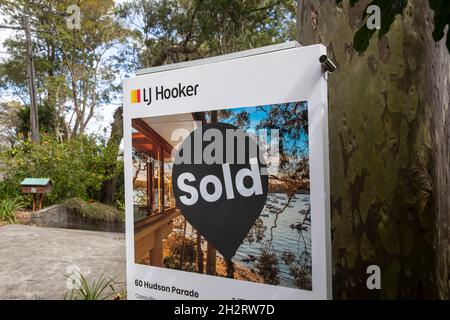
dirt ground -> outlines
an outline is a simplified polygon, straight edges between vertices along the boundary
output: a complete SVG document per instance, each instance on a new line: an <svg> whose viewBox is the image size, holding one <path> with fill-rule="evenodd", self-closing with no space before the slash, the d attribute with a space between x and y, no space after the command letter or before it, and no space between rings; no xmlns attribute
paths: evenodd
<svg viewBox="0 0 450 320"><path fill-rule="evenodd" d="M48 228L14 224L0 226L0 299L63 299L65 294L68 290L68 280L65 274L71 274L76 270L86 276L90 283L104 273L116 281L116 291L125 288L125 234L117 233Z"/></svg>

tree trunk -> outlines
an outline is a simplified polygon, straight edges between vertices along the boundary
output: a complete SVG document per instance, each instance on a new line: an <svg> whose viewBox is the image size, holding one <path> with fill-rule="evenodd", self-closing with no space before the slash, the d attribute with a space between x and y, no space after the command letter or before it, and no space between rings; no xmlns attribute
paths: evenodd
<svg viewBox="0 0 450 320"><path fill-rule="evenodd" d="M30 121L31 143L39 143L40 141L39 123L38 116L37 103L36 78L34 61L33 56L32 42L30 29L30 25L28 16L23 16L23 26L25 30L26 40L26 50L27 72L29 85L30 99Z"/></svg>
<svg viewBox="0 0 450 320"><path fill-rule="evenodd" d="M234 273L235 271L234 264L231 260L225 260L226 264L226 273L227 273L226 277L229 278L234 279Z"/></svg>
<svg viewBox="0 0 450 320"><path fill-rule="evenodd" d="M116 191L117 177L118 176L115 176L111 178L104 181L102 187L102 198L101 202L105 204L113 204L114 200L114 196Z"/></svg>
<svg viewBox="0 0 450 320"><path fill-rule="evenodd" d="M111 125L111 130L110 137L108 141L108 148L113 148L119 150L119 146L123 136L123 108L119 107L114 114L114 119ZM114 201L116 190L117 176L113 176L113 177L103 182L101 193L101 202L107 204L112 204ZM110 168L111 171L115 171L117 166L113 166L115 167Z"/></svg>
<svg viewBox="0 0 450 320"><path fill-rule="evenodd" d="M371 40L370 47L360 56L352 49L352 40L363 12L369 1L361 1L352 9L347 0L339 10L334 0L302 0L298 34L299 41L303 46L323 42L328 48L328 55L337 64L338 70L329 77L329 129L330 151L331 205L332 222L335 232L332 244L333 290L335 299L350 298L449 298L449 188L449 57L444 40L435 45L432 39L432 14L426 0L409 1L403 16L397 16L388 34L379 40L377 33ZM367 290L367 266L374 264L381 268L381 290Z"/></svg>

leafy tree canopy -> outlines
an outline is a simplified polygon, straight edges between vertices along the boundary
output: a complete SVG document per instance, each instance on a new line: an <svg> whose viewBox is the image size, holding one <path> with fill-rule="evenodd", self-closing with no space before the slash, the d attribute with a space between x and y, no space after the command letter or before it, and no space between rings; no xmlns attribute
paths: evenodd
<svg viewBox="0 0 450 320"><path fill-rule="evenodd" d="M228 0L184 0L180 1L170 0L135 0L124 4L121 8L122 15L129 17L130 22L139 38L136 48L138 52L138 64L142 67L156 66L167 63L173 63L238 51L286 41L295 38L295 24L296 0L274 0L252 1ZM145 49L140 49L143 43Z"/></svg>
<svg viewBox="0 0 450 320"><path fill-rule="evenodd" d="M101 105L110 102L119 90L120 83L116 82L118 71L114 62L112 49L125 42L126 37L130 35L122 20L116 16L114 0L87 0L78 2L81 15L81 25L79 29L68 27L67 22L69 15L66 10L74 1L66 0L21 0L9 1L0 1L0 12L4 17L4 24L16 28L21 28L22 17L28 16L32 33L34 62L36 71L36 83L38 94L38 104L51 106L58 114L65 115L66 121L64 131L73 136L83 133ZM18 31L3 44L10 56L0 64L0 89L7 90L20 98L24 104L29 104L25 52L24 32Z"/></svg>

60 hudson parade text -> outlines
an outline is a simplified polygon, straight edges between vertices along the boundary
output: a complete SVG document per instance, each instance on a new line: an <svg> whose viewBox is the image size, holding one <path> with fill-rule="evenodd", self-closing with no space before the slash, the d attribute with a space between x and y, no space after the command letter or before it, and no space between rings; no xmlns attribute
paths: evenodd
<svg viewBox="0 0 450 320"><path fill-rule="evenodd" d="M157 282L150 282L137 279L135 279L135 286L159 291L164 292L186 296L188 297L199 298L199 293L196 291L192 289L192 290L185 289L174 286L172 286L162 285Z"/></svg>
<svg viewBox="0 0 450 320"><path fill-rule="evenodd" d="M194 306L186 304L181 304L176 306L173 311L174 315L197 315L202 317L202 318L207 316L207 314L228 315L273 315L275 311L274 305L268 304L233 304L219 304L214 307L208 306ZM137 287L175 294L182 295L188 297L199 298L199 294L198 291L185 289L174 286L163 285L157 282L150 282L143 280L135 279L135 286ZM139 299L153 300L153 297L148 297L138 294Z"/></svg>

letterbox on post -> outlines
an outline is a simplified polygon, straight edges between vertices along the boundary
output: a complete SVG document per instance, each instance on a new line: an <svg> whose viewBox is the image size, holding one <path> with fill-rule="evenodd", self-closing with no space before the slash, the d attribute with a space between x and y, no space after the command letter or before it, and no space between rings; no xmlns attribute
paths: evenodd
<svg viewBox="0 0 450 320"><path fill-rule="evenodd" d="M43 193L51 193L53 185L50 179L46 178L25 178L21 183L22 193L29 193L33 194L33 211L36 211L37 194L39 194L39 210L42 209Z"/></svg>

